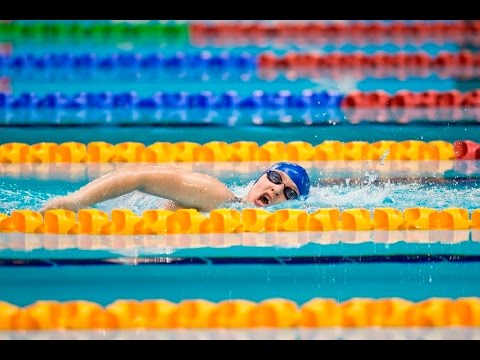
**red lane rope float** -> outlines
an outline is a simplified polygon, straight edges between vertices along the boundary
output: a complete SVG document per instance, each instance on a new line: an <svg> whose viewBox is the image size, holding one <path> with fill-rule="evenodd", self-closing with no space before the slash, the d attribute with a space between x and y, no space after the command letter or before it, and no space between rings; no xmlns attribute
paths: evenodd
<svg viewBox="0 0 480 360"><path fill-rule="evenodd" d="M479 42L480 20L462 21L464 20L446 22L438 21L429 23L425 22L409 22L398 20L390 23L380 22L333 22L310 21L290 23L286 22L263 23L221 22L213 23L195 23L190 25L191 42L198 45L213 41L219 43L261 43L274 39L282 42L302 39L314 44L331 42L334 38L337 44L339 40L371 44L373 40L386 39L402 43L407 40L416 43L423 42L433 39L444 43L447 39L459 43Z"/></svg>
<svg viewBox="0 0 480 360"><path fill-rule="evenodd" d="M466 108L456 107L408 107L410 108L395 107L353 108L345 108L341 110L345 115L345 119L338 119L337 122L345 121L351 124L370 123L376 123L407 124L414 121L426 124L466 122L471 123L476 122L480 122L480 109L470 107Z"/></svg>
<svg viewBox="0 0 480 360"><path fill-rule="evenodd" d="M264 23L227 22L205 23L194 23L190 25L191 34L222 35L220 34L242 35L248 34L262 36L284 35L293 36L300 34L322 35L347 33L366 34L380 34L384 33L405 35L442 34L447 35L453 33L459 33L476 34L480 29L480 20L465 21L461 20L457 21L413 22L399 20L388 23L386 22L330 22L324 21L286 22Z"/></svg>
<svg viewBox="0 0 480 360"><path fill-rule="evenodd" d="M341 302L327 298L314 298L301 305L288 299L280 298L272 298L257 302L240 299L227 300L216 302L200 299L183 300L177 303L162 299L146 300L139 301L119 299L105 306L90 301L76 300L63 302L39 300L30 305L22 307L0 301L0 330L53 330L57 329L74 330L101 329L164 329L187 328L191 329L228 328L309 328L332 327L358 328L375 326L380 327L437 327L480 326L480 301L478 297L448 298L430 298L417 302L394 297L381 299L363 298L354 298Z"/></svg>
<svg viewBox="0 0 480 360"><path fill-rule="evenodd" d="M295 67L294 69L277 67L259 67L256 71L259 78L269 81L273 81L280 77L285 80L294 81L301 79L315 79L320 78L340 81L345 78L352 79L359 81L368 78L377 79L394 78L400 80L417 77L424 78L435 76L441 79L455 78L459 80L468 80L480 78L480 66L448 66L420 67L416 66L410 67L400 67L382 66L378 67L358 66L350 67Z"/></svg>
<svg viewBox="0 0 480 360"><path fill-rule="evenodd" d="M237 46L272 46L281 48L293 44L297 46L336 46L351 45L363 47L364 46L381 46L392 45L402 47L407 45L420 46L427 44L442 46L452 44L460 46L480 46L480 33L470 33L456 33L445 34L441 33L412 35L390 34L386 33L382 34L373 34L329 33L325 35L314 35L307 33L301 33L294 35L278 35L280 34L266 35L240 34L241 35L224 34L208 35L204 33L191 34L190 43L197 47L203 47L215 45L220 47Z"/></svg>
<svg viewBox="0 0 480 360"><path fill-rule="evenodd" d="M9 42L5 42L7 43L0 42L0 55L4 56L8 56L12 54L13 46L13 44Z"/></svg>
<svg viewBox="0 0 480 360"><path fill-rule="evenodd" d="M10 94L12 93L11 83L11 79L10 78L5 76L6 77L0 77L0 92Z"/></svg>
<svg viewBox="0 0 480 360"><path fill-rule="evenodd" d="M454 141L454 150L457 160L480 160L480 143L475 142L470 140L466 140L462 141Z"/></svg>
<svg viewBox="0 0 480 360"><path fill-rule="evenodd" d="M325 68L343 67L389 68L393 69L419 67L425 68L464 67L473 67L480 66L480 53L467 50L461 50L457 52L441 51L436 55L431 55L425 51L411 52L402 51L394 53L388 53L383 51L379 51L373 54L369 54L358 51L351 53L346 53L338 51L326 54L314 52L303 53L295 52L288 52L283 55L278 55L271 51L267 51L258 55L258 64L259 68L279 68L284 69Z"/></svg>
<svg viewBox="0 0 480 360"><path fill-rule="evenodd" d="M406 90L399 91L393 94L389 94L383 90L368 92L354 91L346 95L343 99L340 105L341 108L374 108L378 107L407 108L414 107L427 108L450 107L480 107L480 90L478 89L463 93L457 90L443 91L430 90L421 92L414 92Z"/></svg>

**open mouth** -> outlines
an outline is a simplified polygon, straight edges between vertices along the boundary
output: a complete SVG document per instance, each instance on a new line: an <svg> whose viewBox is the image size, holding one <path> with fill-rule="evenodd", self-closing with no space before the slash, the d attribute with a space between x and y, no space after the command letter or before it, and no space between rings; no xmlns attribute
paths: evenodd
<svg viewBox="0 0 480 360"><path fill-rule="evenodd" d="M265 194L261 196L258 199L261 204L265 206L270 204L271 203L271 199L266 195Z"/></svg>

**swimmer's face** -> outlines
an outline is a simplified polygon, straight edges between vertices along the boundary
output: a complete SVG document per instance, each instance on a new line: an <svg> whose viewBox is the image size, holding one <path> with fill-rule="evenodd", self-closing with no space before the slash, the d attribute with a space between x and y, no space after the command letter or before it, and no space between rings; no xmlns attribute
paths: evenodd
<svg viewBox="0 0 480 360"><path fill-rule="evenodd" d="M287 174L280 170L275 169L270 171L270 174L266 173L262 175L250 190L245 200L259 207L265 207L279 204L291 199L298 197L299 191L297 187Z"/></svg>

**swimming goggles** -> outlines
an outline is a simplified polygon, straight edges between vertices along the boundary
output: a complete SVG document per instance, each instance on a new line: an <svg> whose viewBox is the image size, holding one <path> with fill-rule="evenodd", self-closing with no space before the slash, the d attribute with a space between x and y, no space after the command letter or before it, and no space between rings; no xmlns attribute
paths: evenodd
<svg viewBox="0 0 480 360"><path fill-rule="evenodd" d="M297 199L299 195L298 194L293 188L286 186L282 179L281 174L276 171L272 170L268 170L266 174L268 179L268 180L277 185L282 184L284 185L284 194L287 200L293 200Z"/></svg>

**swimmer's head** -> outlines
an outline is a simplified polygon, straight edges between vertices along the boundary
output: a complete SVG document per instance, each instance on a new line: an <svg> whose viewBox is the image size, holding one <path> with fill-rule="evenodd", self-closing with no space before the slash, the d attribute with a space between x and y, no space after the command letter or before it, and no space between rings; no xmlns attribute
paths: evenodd
<svg viewBox="0 0 480 360"><path fill-rule="evenodd" d="M249 191L246 200L258 206L263 207L279 204L288 200L294 200L298 198L303 198L308 196L310 188L310 179L305 169L301 166L295 163L287 162L280 162L273 165L262 174Z"/></svg>
<svg viewBox="0 0 480 360"><path fill-rule="evenodd" d="M289 162L280 162L271 166L268 170L280 170L287 174L291 180L295 183L299 192L299 197L304 197L308 196L310 189L310 179L305 169L301 166L295 163Z"/></svg>

